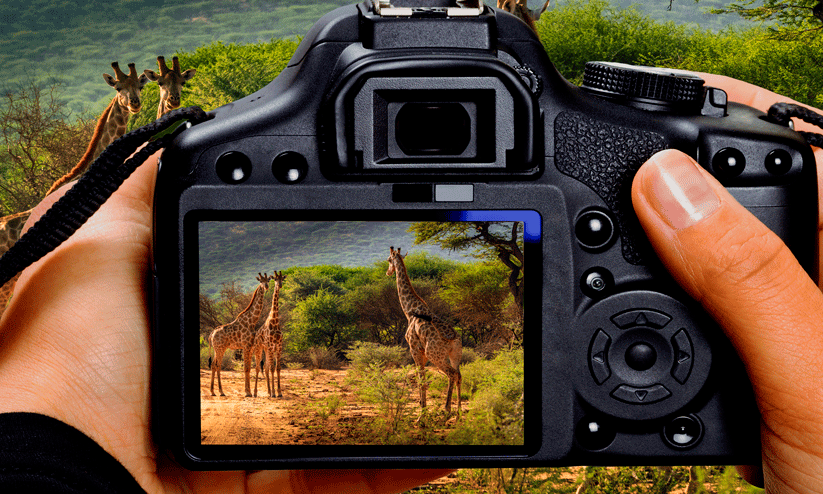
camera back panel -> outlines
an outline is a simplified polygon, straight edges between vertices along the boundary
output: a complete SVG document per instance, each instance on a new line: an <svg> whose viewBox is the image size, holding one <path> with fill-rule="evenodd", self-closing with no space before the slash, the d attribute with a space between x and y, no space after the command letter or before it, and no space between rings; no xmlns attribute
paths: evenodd
<svg viewBox="0 0 823 494"><path fill-rule="evenodd" d="M761 112L725 101L725 93L687 79L686 84L698 88L686 103L604 90L592 82L576 88L557 73L531 30L514 17L491 8L460 16L445 8L377 11L369 2L337 9L315 24L286 68L267 88L213 111L215 118L183 133L163 154L156 190L154 267L156 336L155 357L157 428L180 462L199 469L386 465L399 467L437 465L464 466L546 464L746 464L759 462L759 417L745 370L719 327L670 278L651 249L632 210L629 193L634 172L656 151L679 148L718 178L736 198L787 242L806 269L813 275L817 207L816 174L811 150L793 130L767 121ZM524 252L522 441L515 444L409 445L204 444L202 440L199 349L202 233L205 227L262 224L280 236L299 223L333 222L356 230L366 223L426 222L447 223L487 222L519 230ZM283 270L294 266L266 266L264 262L250 271Z"/></svg>

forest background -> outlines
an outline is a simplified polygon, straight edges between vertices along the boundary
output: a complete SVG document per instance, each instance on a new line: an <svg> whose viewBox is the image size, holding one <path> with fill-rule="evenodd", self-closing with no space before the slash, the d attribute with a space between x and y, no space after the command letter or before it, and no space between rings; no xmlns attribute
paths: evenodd
<svg viewBox="0 0 823 494"><path fill-rule="evenodd" d="M0 90L0 216L24 210L37 203L51 183L77 162L84 150L97 117L114 95L101 76L111 71L110 62L136 63L139 71L156 68L156 57L178 55L183 69L194 68L199 72L183 91L183 106L195 104L209 110L260 89L279 73L295 50L300 38L319 17L349 0L287 2L255 0L129 0L101 1L1 0L0 9L0 61L4 69ZM817 107L823 107L823 39L816 35L775 37L774 24L753 23L737 16L712 14L706 11L727 6L724 1L656 0L632 6L630 0L555 0L538 23L538 32L550 58L565 77L579 84L586 60L606 60L719 73L742 79ZM562 482L563 469L533 469L529 471L467 470L458 474L462 487L447 492L574 492L575 482ZM615 492L660 492L661 475L654 469L634 468L613 473L589 472L615 481ZM741 488L731 469L706 469L702 474L716 492ZM144 88L144 109L129 125L134 127L154 120L158 96L156 84ZM664 479L668 484L689 477L682 468Z"/></svg>

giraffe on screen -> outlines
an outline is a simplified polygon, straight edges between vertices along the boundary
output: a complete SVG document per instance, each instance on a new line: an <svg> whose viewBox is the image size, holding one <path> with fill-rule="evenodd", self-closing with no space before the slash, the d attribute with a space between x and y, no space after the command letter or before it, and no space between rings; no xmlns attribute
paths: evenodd
<svg viewBox="0 0 823 494"><path fill-rule="evenodd" d="M421 407L426 408L425 364L430 361L449 378L449 383L444 410L450 413L452 394L456 385L457 410L459 415L461 408L460 398L462 378L459 368L462 352L462 345L459 335L436 315L415 291L412 285L400 250L390 247L389 264L386 276L395 275L400 305L408 320L408 325L405 337L409 345L412 356L418 369L418 375Z"/></svg>

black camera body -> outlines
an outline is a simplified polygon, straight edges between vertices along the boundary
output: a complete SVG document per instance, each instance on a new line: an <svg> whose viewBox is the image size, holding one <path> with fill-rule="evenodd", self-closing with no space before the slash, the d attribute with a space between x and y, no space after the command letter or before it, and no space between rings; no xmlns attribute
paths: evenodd
<svg viewBox="0 0 823 494"><path fill-rule="evenodd" d="M311 29L282 73L263 90L210 112L215 117L184 132L163 153L155 192L154 301L155 314L154 401L156 437L184 465L197 469L395 466L399 467L606 464L746 464L759 462L759 416L745 371L721 329L673 282L652 252L630 204L633 173L655 152L672 147L691 155L726 186L732 195L787 243L808 272L813 274L817 223L816 170L811 149L794 130L771 122L759 110L727 101L724 91L704 87L702 79L674 71L600 63L589 64L583 87L571 85L556 72L535 34L516 17L492 8L466 9L454 5L410 7L365 2L331 11ZM520 444L410 445L206 444L199 415L209 390L201 386L199 288L204 276L204 226L230 228L240 221L291 226L314 222L358 222L399 221L488 221L518 225L524 252L522 344L524 349L523 440ZM248 272L286 270L262 255ZM377 238L387 253L391 238ZM325 243L334 246L341 239L330 236Z"/></svg>

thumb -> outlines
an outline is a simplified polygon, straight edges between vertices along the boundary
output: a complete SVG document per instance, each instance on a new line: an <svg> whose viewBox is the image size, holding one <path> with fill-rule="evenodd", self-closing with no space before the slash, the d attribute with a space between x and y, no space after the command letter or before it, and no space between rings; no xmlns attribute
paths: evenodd
<svg viewBox="0 0 823 494"><path fill-rule="evenodd" d="M823 353L823 295L778 236L769 230L742 206L705 170L679 151L669 150L654 155L638 172L633 181L632 196L634 208L657 254L676 280L720 324L735 347L746 367L755 392L765 428L764 453L769 439L778 439L781 444L823 456L823 442L819 436L823 422L823 388L819 383L819 358Z"/></svg>

